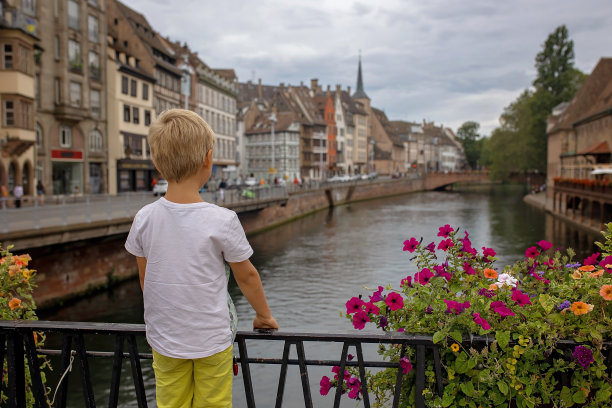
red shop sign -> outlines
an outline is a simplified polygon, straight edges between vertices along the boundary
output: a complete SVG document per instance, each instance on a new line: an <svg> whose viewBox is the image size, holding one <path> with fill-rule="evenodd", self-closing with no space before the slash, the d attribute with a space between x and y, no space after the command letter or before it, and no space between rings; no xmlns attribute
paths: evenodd
<svg viewBox="0 0 612 408"><path fill-rule="evenodd" d="M52 149L51 152L51 157L54 159L72 159L81 160L83 159L83 155L82 151L64 150L56 149Z"/></svg>

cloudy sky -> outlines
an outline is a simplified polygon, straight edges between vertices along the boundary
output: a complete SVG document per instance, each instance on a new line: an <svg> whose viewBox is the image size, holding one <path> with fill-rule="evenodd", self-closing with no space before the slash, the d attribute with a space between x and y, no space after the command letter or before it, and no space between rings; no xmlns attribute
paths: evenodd
<svg viewBox="0 0 612 408"><path fill-rule="evenodd" d="M502 110L530 85L535 76L534 60L548 34L561 24L565 24L575 45L576 66L589 74L601 56L612 57L612 0L606 0L381 0L377 1L325 0L223 0L219 1L183 0L176 2L165 0L123 0L131 7L144 14L156 30L172 39L187 43L212 68L234 68L241 82L261 78L264 84L309 84L311 78L317 78L324 86L340 84L355 90L358 56L361 49L365 89L374 106L384 110L391 120L432 121L456 129L466 120L481 122L482 133L487 134L496 127Z"/></svg>

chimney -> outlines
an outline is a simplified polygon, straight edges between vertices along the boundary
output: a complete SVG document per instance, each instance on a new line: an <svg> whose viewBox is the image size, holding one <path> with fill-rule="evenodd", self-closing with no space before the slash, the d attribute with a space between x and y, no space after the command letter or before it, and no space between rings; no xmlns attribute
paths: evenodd
<svg viewBox="0 0 612 408"><path fill-rule="evenodd" d="M338 84L336 86L336 93L340 94L341 92L341 86L342 85Z"/></svg>
<svg viewBox="0 0 612 408"><path fill-rule="evenodd" d="M351 88L349 85L347 88L347 92L350 97L351 94Z"/></svg>
<svg viewBox="0 0 612 408"><path fill-rule="evenodd" d="M279 85L280 89L283 90L284 88L284 82L281 82Z"/></svg>
<svg viewBox="0 0 612 408"><path fill-rule="evenodd" d="M317 92L318 84L318 80L317 78L313 78L312 80L311 78L311 90L314 90L312 91Z"/></svg>
<svg viewBox="0 0 612 408"><path fill-rule="evenodd" d="M263 99L262 85L262 81L260 77L258 80L258 99Z"/></svg>
<svg viewBox="0 0 612 408"><path fill-rule="evenodd" d="M300 81L300 88L303 88L304 86L304 82L302 81Z"/></svg>

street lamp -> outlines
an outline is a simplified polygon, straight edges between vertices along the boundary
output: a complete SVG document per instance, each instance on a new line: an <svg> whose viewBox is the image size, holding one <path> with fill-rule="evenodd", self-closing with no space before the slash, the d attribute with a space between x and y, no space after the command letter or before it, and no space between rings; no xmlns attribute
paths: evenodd
<svg viewBox="0 0 612 408"><path fill-rule="evenodd" d="M191 92L191 77L194 72L192 68L188 62L188 53L183 55L184 60L183 64L181 64L180 68L182 72L181 88L181 92L184 96L185 100L184 101L184 109L187 110L189 109L189 99Z"/></svg>
<svg viewBox="0 0 612 408"><path fill-rule="evenodd" d="M271 151L271 166L270 171L272 174L275 170L275 124L277 121L277 119L273 111L270 116L269 119L271 123L271 146L272 144Z"/></svg>
<svg viewBox="0 0 612 408"><path fill-rule="evenodd" d="M374 149L375 143L374 139L370 139L371 150L370 153L370 172L371 174L374 170Z"/></svg>

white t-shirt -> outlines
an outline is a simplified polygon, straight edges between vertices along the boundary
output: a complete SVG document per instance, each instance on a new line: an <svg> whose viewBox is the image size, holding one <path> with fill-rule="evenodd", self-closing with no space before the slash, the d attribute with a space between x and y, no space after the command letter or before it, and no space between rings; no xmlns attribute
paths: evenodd
<svg viewBox="0 0 612 408"><path fill-rule="evenodd" d="M135 217L124 248L133 255L147 259L143 296L147 342L159 353L169 357L191 359L206 357L227 349L231 344L230 318L227 303L227 284L224 262L240 262L249 258L253 253L236 213L230 210L205 202L182 204L171 202L162 198L142 208Z"/></svg>

